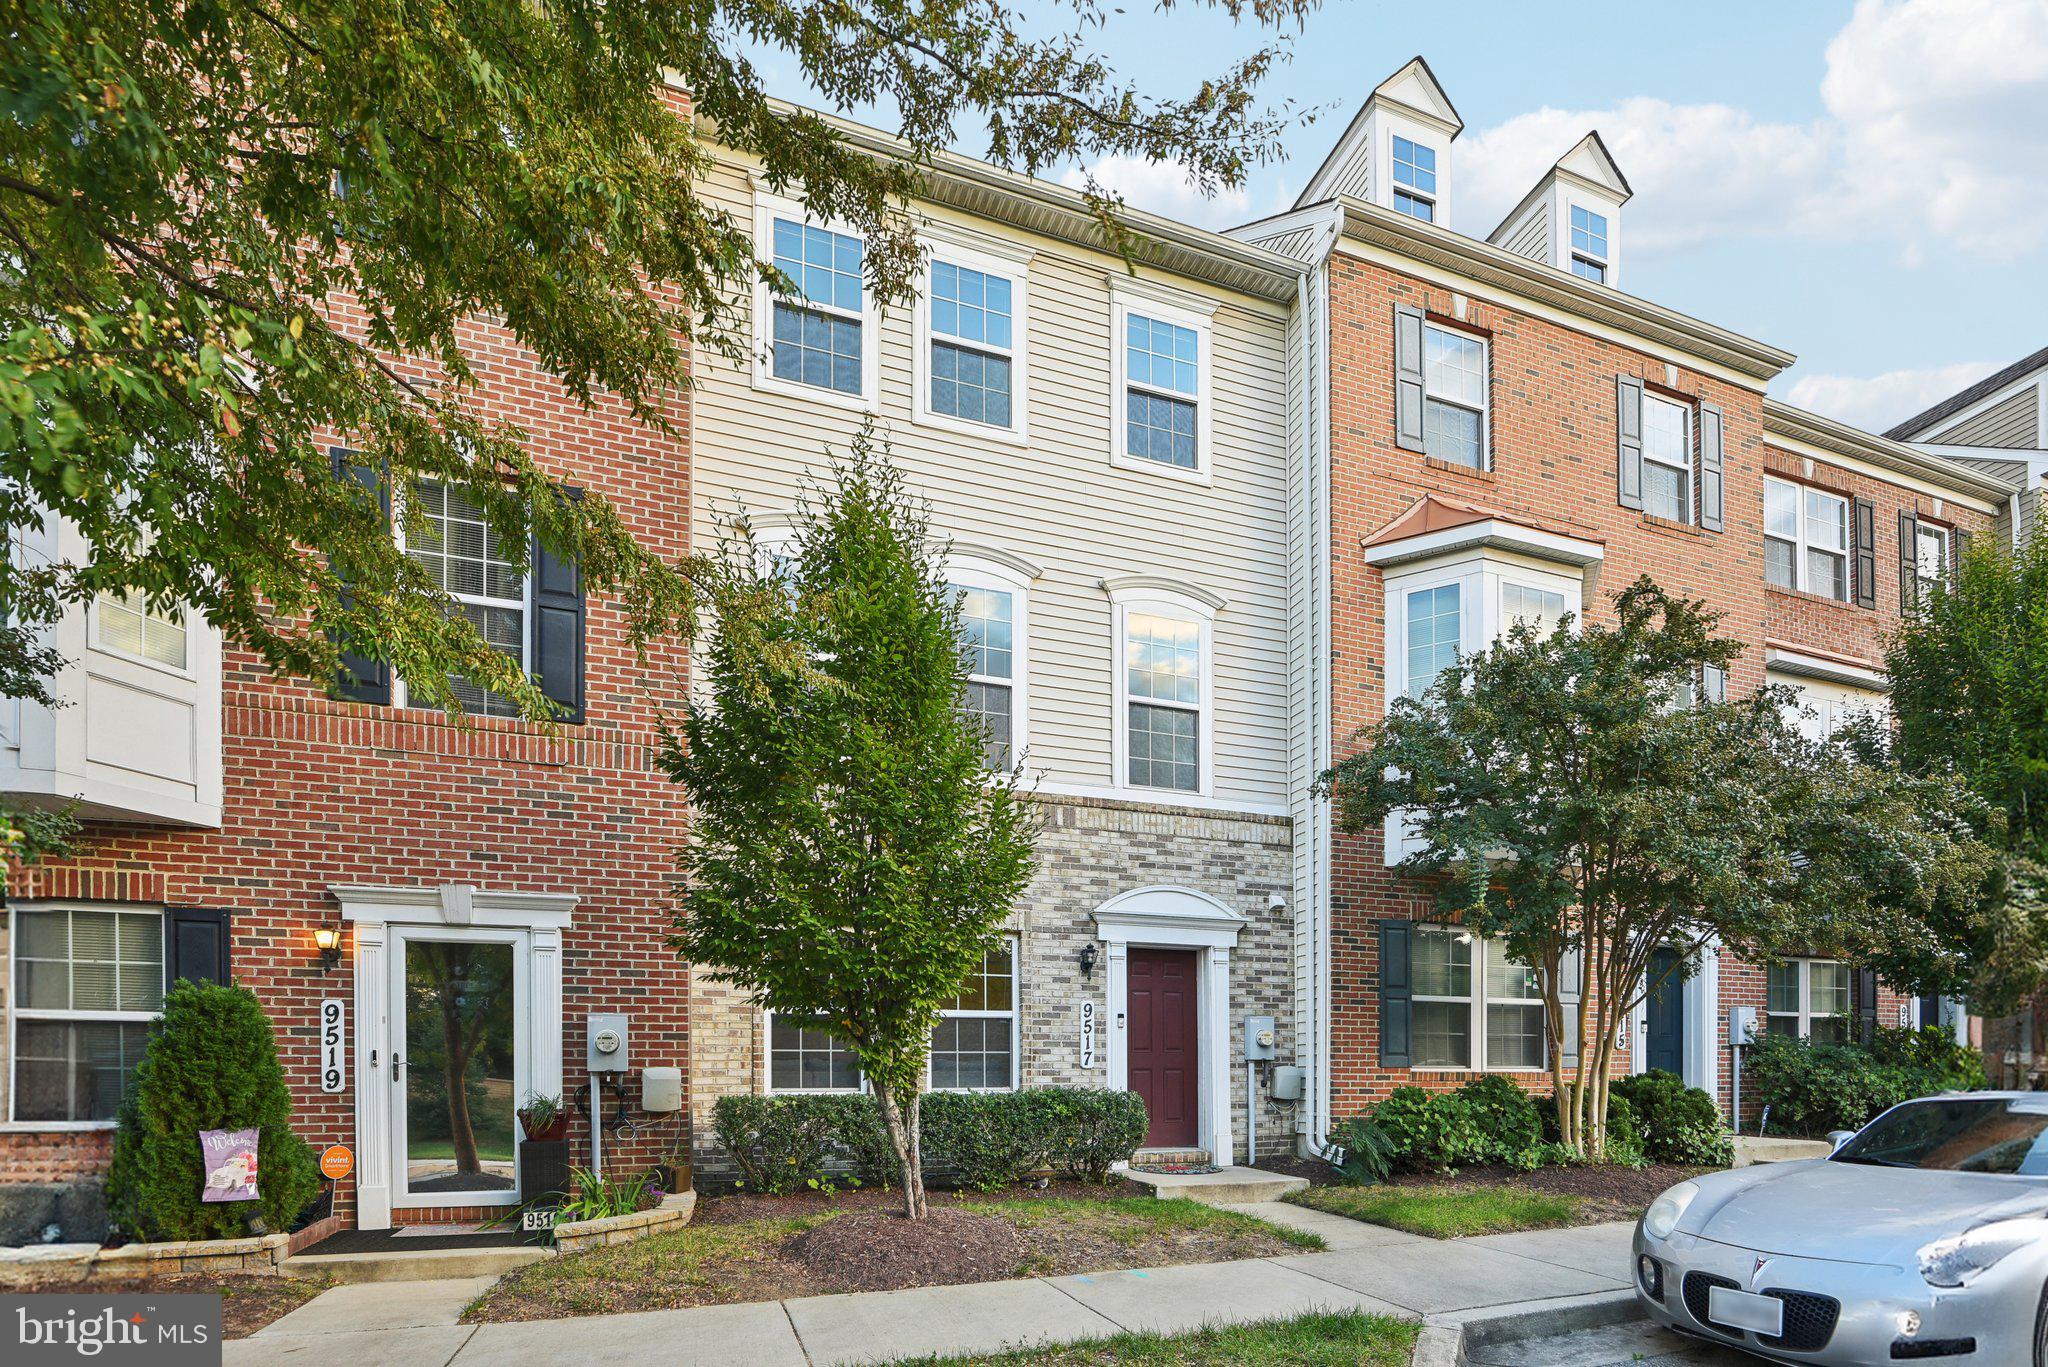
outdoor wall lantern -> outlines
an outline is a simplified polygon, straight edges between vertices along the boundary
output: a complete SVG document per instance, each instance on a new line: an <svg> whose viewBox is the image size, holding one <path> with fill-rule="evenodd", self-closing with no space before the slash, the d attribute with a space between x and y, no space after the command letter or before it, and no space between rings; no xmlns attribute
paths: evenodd
<svg viewBox="0 0 2048 1367"><path fill-rule="evenodd" d="M313 939L319 953L322 972L332 970L339 963L341 933L338 927L330 926L314 928Z"/></svg>
<svg viewBox="0 0 2048 1367"><path fill-rule="evenodd" d="M1090 942L1084 944L1079 953L1079 964L1084 981L1092 978L1092 973L1098 957L1098 950L1096 944Z"/></svg>

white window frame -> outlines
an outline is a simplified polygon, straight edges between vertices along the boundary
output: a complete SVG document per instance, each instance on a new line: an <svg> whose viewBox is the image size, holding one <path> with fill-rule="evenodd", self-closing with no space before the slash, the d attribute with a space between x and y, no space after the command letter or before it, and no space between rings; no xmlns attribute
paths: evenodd
<svg viewBox="0 0 2048 1367"><path fill-rule="evenodd" d="M950 586L1008 593L1012 601L1012 676L1007 680L970 673L972 682L1007 685L1011 694L1011 728L1010 751L1013 765L1028 756L1030 736L1030 663L1029 640L1031 575L990 559L969 554L949 556L945 562L945 577Z"/></svg>
<svg viewBox="0 0 2048 1367"><path fill-rule="evenodd" d="M181 666L168 664L108 643L103 637L101 618L103 602L110 601L124 610L134 610L129 604L122 602L109 592L103 591L94 596L87 609L89 648L161 673L184 679L197 678L193 663L195 633L192 610L181 602L176 609L176 623L185 633L185 663ZM148 606L145 598L142 610L145 615L169 623L171 618Z"/></svg>
<svg viewBox="0 0 2048 1367"><path fill-rule="evenodd" d="M522 577L520 606L521 610L520 652L516 662L523 673L531 674L534 624L534 568L529 554L529 562ZM406 552L406 514L403 501L411 495L409 488L393 490L393 533L399 552ZM447 591L450 599L459 604L490 608L508 607L511 600ZM393 706L401 709L413 707L409 688L402 674L394 665L391 672ZM493 720L516 720L520 718L497 717ZM434 481L448 486L450 481Z"/></svg>
<svg viewBox="0 0 2048 1367"><path fill-rule="evenodd" d="M1424 416L1424 432L1428 426L1428 405L1432 402L1469 412L1474 411L1466 402L1433 392L1429 386L1428 339L1431 332L1480 346L1480 368L1481 394L1477 411L1479 422L1477 463L1469 467L1445 457L1431 455L1447 464L1483 472L1491 470L1490 408L1491 404L1491 339L1482 334L1425 320L1424 329Z"/></svg>
<svg viewBox="0 0 2048 1367"><path fill-rule="evenodd" d="M1795 958L1781 961L1784 966L1791 966L1797 970L1798 992L1798 1007L1796 1012L1772 1011L1769 1005L1768 978L1769 965L1766 966L1766 987L1764 1005L1767 1032L1769 1019L1791 1018L1796 1021L1798 1039L1809 1040L1814 1019L1843 1020L1843 1042L1849 1042L1853 1033L1851 1023L1855 1015L1854 969L1842 960L1819 958ZM1815 1012L1812 1008L1812 969L1815 964L1842 966L1848 975L1847 990L1849 994L1847 1009L1842 1012Z"/></svg>
<svg viewBox="0 0 2048 1367"><path fill-rule="evenodd" d="M1467 1064L1424 1063L1418 1058L1410 1071L1476 1074L1486 1073L1535 1074L1547 1071L1547 1063L1541 1061L1533 1065L1495 1065L1490 1058L1487 1034L1487 973L1493 955L1507 955L1502 941L1486 939L1463 926L1433 922L1417 922L1415 932L1443 932L1465 938L1471 949L1470 962L1471 990L1467 997L1426 995L1418 991L1410 994L1411 1010L1414 1003L1465 1003L1469 1009L1468 1036L1471 1058ZM1539 998L1502 999L1500 1004L1535 1010L1540 1017L1539 1033L1544 1039L1547 1058L1547 1015Z"/></svg>
<svg viewBox="0 0 2048 1367"><path fill-rule="evenodd" d="M1216 707L1213 660L1215 608L1193 596L1153 587L1125 589L1112 594L1113 623L1111 664L1113 679L1113 789L1123 794L1155 794L1168 801L1178 797L1211 797L1214 791L1214 715ZM1127 619L1132 614L1158 616L1194 623L1199 629L1200 699L1195 707L1152 699L1132 699L1128 689ZM1129 780L1129 708L1133 702L1197 712L1197 787L1193 790L1134 785Z"/></svg>
<svg viewBox="0 0 2048 1367"><path fill-rule="evenodd" d="M928 231L919 239L925 255L916 286L913 359L913 422L971 436L1021 445L1028 443L1028 266L1035 253L1026 248L977 238L971 243ZM941 261L1007 280L1011 287L1012 345L1008 348L939 337L931 327L932 264ZM933 348L940 340L950 340L963 347L1007 359L1011 364L1011 424L1004 426L965 419L935 411L930 403Z"/></svg>
<svg viewBox="0 0 2048 1367"><path fill-rule="evenodd" d="M1943 524L1916 519L1914 526L1915 541L1914 552L1916 594L1923 602L1932 588L1948 583L1953 567L1953 535L1951 529ZM1923 543L1929 540L1939 541L1939 561L1935 575L1930 578L1925 572L1921 551Z"/></svg>
<svg viewBox="0 0 2048 1367"><path fill-rule="evenodd" d="M1007 1011L943 1009L940 1013L941 1021L952 1019L982 1019L1005 1020L1010 1021L1010 1085L1005 1087L943 1088L932 1084L931 1051L927 1051L926 1080L927 1090L968 1094L1012 1092L1021 1089L1021 1004L1022 970L1021 936L1011 931L1002 937L1008 944L1011 956L1011 1008Z"/></svg>
<svg viewBox="0 0 2048 1367"><path fill-rule="evenodd" d="M1387 149L1389 199L1388 204L1394 211L1424 222L1443 225L1442 191L1444 152L1433 141L1417 136L1411 131L1396 128L1390 130ZM1408 141L1414 148L1431 153L1432 165L1429 172L1436 183L1435 188L1427 191L1405 184L1399 179L1397 141ZM1399 207L1399 199L1403 196L1429 206L1430 213L1427 219Z"/></svg>
<svg viewBox="0 0 2048 1367"><path fill-rule="evenodd" d="M1769 533L1768 506L1770 491L1774 486L1792 490L1796 499L1796 540L1794 544L1794 582L1789 588L1838 602L1849 603L1854 598L1853 569L1854 531L1849 500L1846 495L1790 480L1767 476L1765 482L1766 514L1763 521L1765 542L1785 540ZM1818 496L1840 504L1843 509L1844 545L1840 549L1814 545L1809 538L1806 500L1810 496ZM1842 592L1838 595L1821 593L1810 584L1809 552L1838 556L1842 563Z"/></svg>
<svg viewBox="0 0 2048 1367"><path fill-rule="evenodd" d="M1595 284L1611 284L1613 277L1613 233L1615 216L1606 209L1568 199L1565 204L1564 242L1566 269L1579 278ZM1574 225L1571 220L1573 213L1582 213L1599 219L1602 224L1602 235L1605 251L1599 254L1580 249L1573 239ZM1596 268L1600 273L1598 280L1587 277L1574 268L1576 262Z"/></svg>
<svg viewBox="0 0 2048 1367"><path fill-rule="evenodd" d="M773 1033L777 1012L768 1008L762 1008L762 1041L761 1048L763 1095L848 1095L863 1094L871 1090L867 1077L856 1059L855 1066L860 1073L859 1083L852 1087L779 1087L774 1084L774 1054Z"/></svg>
<svg viewBox="0 0 2048 1367"><path fill-rule="evenodd" d="M27 1008L21 1005L17 970L22 942L19 921L20 912L88 911L155 916L158 923L158 944L162 943L164 909L156 904L106 903L77 900L23 902L7 908L7 953L0 969L5 972L6 1035L8 1081L6 1111L0 1132L101 1132L116 1129L118 1119L84 1121L16 1120L15 1109L21 1096L18 1075L19 1050L16 1025L23 1020L75 1023L145 1024L159 1020L162 1012L52 1010ZM159 949L159 970L168 971Z"/></svg>
<svg viewBox="0 0 2048 1367"><path fill-rule="evenodd" d="M858 395L784 379L773 375L773 304L777 298L757 270L753 291L753 386L760 390L860 412L879 413L879 354L880 306L864 273L861 310L857 319L845 310L805 300L803 306L861 323L862 392ZM773 262L773 222L779 217L862 240L864 268L868 243L864 235L836 221L819 218L797 200L764 192L755 195L754 246L760 264Z"/></svg>
<svg viewBox="0 0 2048 1367"><path fill-rule="evenodd" d="M1697 441L1698 437L1697 408L1692 403L1652 391L1645 387L1642 397L1644 405L1642 455L1645 464L1680 472L1682 499L1678 517L1665 519L1695 526L1699 519L1699 492L1696 486L1698 471ZM1683 446L1685 458L1682 466L1650 454L1648 415L1653 404L1661 404L1676 410L1682 415L1685 425ZM1660 513L1648 513L1648 480L1646 475L1643 484L1645 512L1654 517L1665 517Z"/></svg>
<svg viewBox="0 0 2048 1367"><path fill-rule="evenodd" d="M1110 458L1112 466L1202 485L1212 483L1213 376L1211 331L1215 303L1138 281L1119 280L1112 283L1111 334L1112 376ZM1191 329L1197 337L1197 393L1193 395L1139 385L1140 391L1196 404L1196 466L1186 469L1128 453L1128 319L1133 314Z"/></svg>

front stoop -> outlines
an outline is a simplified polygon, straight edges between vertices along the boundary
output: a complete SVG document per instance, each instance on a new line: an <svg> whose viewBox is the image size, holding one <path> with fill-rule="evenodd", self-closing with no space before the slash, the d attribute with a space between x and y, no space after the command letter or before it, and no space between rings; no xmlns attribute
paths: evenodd
<svg viewBox="0 0 2048 1367"><path fill-rule="evenodd" d="M308 1253L287 1258L278 1269L283 1275L298 1277L328 1277L339 1283L413 1281L459 1279L504 1275L528 1264L555 1256L552 1249L528 1246L421 1251L326 1254Z"/></svg>
<svg viewBox="0 0 2048 1367"><path fill-rule="evenodd" d="M1232 1166L1215 1173L1195 1174L1152 1173L1130 1170L1124 1174L1130 1181L1149 1187L1155 1197L1189 1199L1204 1204L1220 1206L1241 1205L1275 1201L1292 1192L1304 1189L1310 1184L1305 1178L1280 1175L1246 1167Z"/></svg>
<svg viewBox="0 0 2048 1367"><path fill-rule="evenodd" d="M1768 1136L1738 1135L1732 1137L1736 1157L1734 1166L1739 1167L1760 1163L1791 1161L1828 1157L1834 1150L1828 1141Z"/></svg>

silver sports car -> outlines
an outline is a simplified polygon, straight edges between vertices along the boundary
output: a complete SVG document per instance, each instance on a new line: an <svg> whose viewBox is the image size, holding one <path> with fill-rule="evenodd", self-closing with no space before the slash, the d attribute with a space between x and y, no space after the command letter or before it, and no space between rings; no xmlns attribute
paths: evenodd
<svg viewBox="0 0 2048 1367"><path fill-rule="evenodd" d="M1697 1338L1737 1345L1766 1358L1791 1363L1888 1364L1902 1361L2048 1367L2048 1093L1949 1094L1905 1103L1885 1112L1823 1159L1761 1165L1688 1179L1660 1195L1640 1220L1634 1241L1637 1294L1655 1320Z"/></svg>

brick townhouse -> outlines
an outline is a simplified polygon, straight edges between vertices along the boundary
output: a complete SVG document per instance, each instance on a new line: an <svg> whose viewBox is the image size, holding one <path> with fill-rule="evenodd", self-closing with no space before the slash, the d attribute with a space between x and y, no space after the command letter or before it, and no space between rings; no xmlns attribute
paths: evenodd
<svg viewBox="0 0 2048 1367"><path fill-rule="evenodd" d="M1515 621L1610 618L1612 594L1642 575L1709 604L1747 650L1713 689L1793 686L1823 729L1848 710L1884 708L1881 638L1921 578L1944 573L1962 539L1990 528L2010 489L1992 477L1768 400L1764 389L1792 355L1622 292L1623 208L1633 193L1596 132L1569 148L1484 242L1448 231L1458 113L1419 57L1377 87L1290 212L1236 233L1299 258L1311 272L1304 298L1308 433L1294 497L1309 523L1298 544L1300 632L1319 646L1308 658L1306 746L1298 776L1319 771L1400 692L1417 692L1460 651L1477 650ZM1452 1087L1479 1070L1509 1073L1545 1087L1545 1046L1534 972L1436 916L1427 887L1395 870L1406 836L1398 823L1355 840L1332 832L1328 810L1295 786L1297 945L1296 1020L1312 1091L1299 1123L1308 1142L1400 1084ZM1628 1067L1662 1066L1726 1095L1728 1006L1754 1005L1761 1029L1838 1038L1865 1021L1932 1020L1940 1005L1900 1001L1853 965L1808 958L1768 967L1709 952L1698 973L1656 997L1630 1026Z"/></svg>
<svg viewBox="0 0 2048 1367"><path fill-rule="evenodd" d="M0 1243L98 1235L97 1180L108 1162L114 1113L168 979L230 977L253 988L272 1019L293 1093L294 1128L318 1149L338 1143L354 1151L354 1173L332 1185L338 1214L361 1227L485 1218L515 1199L513 1109L527 1092L572 1093L584 1082L585 1016L594 1010L629 1014L630 1094L605 1105L638 1104L639 1067L687 1064L687 973L664 943L670 852L682 826L674 787L649 764L657 708L679 697L684 658L671 648L637 661L615 604L584 595L573 565L540 556L527 576L512 570L459 489L421 486L431 530L411 551L574 715L552 735L510 718L502 700L467 691L468 725L407 703L404 680L373 669L348 679L343 700L270 674L192 613L152 615L139 600L100 599L59 624L61 710L7 703L0 783L10 793L77 799L85 823L78 856L18 875L0 919ZM656 554L677 558L689 548L687 445L634 423L615 401L585 412L501 328L480 320L463 328L489 416L524 427L538 462L564 484L603 493ZM673 1111L609 1138L609 1152L641 1168L665 1155L685 1121ZM29 553L75 555L75 532L58 526L17 532ZM457 1085L470 1103L475 1154L458 1157L447 1100ZM339 1003L346 1048L322 1070L321 1005ZM478 1041L463 1058L441 1045L444 1010ZM576 1158L588 1159L588 1124L577 1119ZM333 933L336 952L324 956L315 936Z"/></svg>

